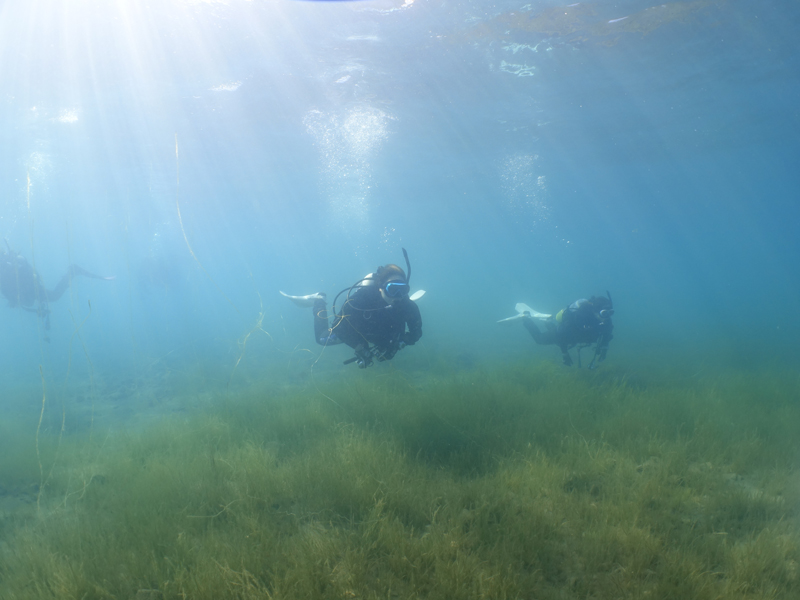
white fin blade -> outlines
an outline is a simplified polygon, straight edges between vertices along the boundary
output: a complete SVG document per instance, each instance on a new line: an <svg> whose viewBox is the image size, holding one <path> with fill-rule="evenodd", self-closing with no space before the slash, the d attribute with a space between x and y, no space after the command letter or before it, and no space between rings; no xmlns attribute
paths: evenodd
<svg viewBox="0 0 800 600"><path fill-rule="evenodd" d="M539 319L547 319L551 318L551 314L542 313L535 310L530 307L524 303L517 303L515 307L518 313L529 313L531 317Z"/></svg>
<svg viewBox="0 0 800 600"><path fill-rule="evenodd" d="M524 303L516 303L515 308L518 314L508 318L497 321L499 323L514 321L525 317L527 312L530 317L541 320L551 319L552 315L536 311Z"/></svg>
<svg viewBox="0 0 800 600"><path fill-rule="evenodd" d="M318 293L301 296L295 296L287 294L280 290L280 294L287 298L288 298L298 306L301 307L312 307L315 301L319 299L323 299L323 296Z"/></svg>
<svg viewBox="0 0 800 600"><path fill-rule="evenodd" d="M524 316L521 312L519 314L503 319L497 321L497 323L502 323L514 321L524 318L525 314Z"/></svg>

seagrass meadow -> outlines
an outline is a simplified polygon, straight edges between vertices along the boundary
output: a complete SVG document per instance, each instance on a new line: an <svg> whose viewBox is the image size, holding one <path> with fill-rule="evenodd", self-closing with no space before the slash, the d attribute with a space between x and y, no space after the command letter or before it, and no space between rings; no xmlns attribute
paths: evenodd
<svg viewBox="0 0 800 600"><path fill-rule="evenodd" d="M0 600L800 600L800 201L800 0L704 0L21 0L0 2Z"/></svg>
<svg viewBox="0 0 800 600"><path fill-rule="evenodd" d="M800 383L795 371L724 372L677 377L670 373L606 368L595 372L522 364L488 365L416 378L392 369L363 372L351 378L278 387L263 383L198 402L194 390L185 394L195 408L112 433L98 423L71 430L66 410L44 422L37 441L32 414L4 420L0 446L3 510L0 525L0 597L5 600L429 598L564 599L568 598L789 599L800 597L799 475Z"/></svg>

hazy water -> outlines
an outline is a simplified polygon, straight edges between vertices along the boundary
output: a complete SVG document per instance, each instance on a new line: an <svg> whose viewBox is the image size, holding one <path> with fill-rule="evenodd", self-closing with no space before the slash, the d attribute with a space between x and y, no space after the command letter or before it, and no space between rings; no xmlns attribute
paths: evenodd
<svg viewBox="0 0 800 600"><path fill-rule="evenodd" d="M3 383L7 403L35 402L41 368L52 389L63 382L161 380L166 369L199 369L222 387L241 354L241 340L259 322L271 338L255 330L239 368L242 377L301 375L320 352L313 344L310 311L296 308L277 294L325 291L330 297L382 263L402 263L401 246L409 249L413 287L429 291L421 303L425 334L419 345L398 355L392 366L414 370L432 355L468 356L464 360L558 359L555 348L537 348L521 327L495 325L521 301L551 313L578 298L611 291L618 311L609 363L624 364L654 358L744 369L796 361L800 288L797 275L799 62L795 41L800 12L796 2L693 1L653 5L642 1L577 3L378 1L372 2L208 1L120 2L39 0L0 7L0 232L54 286L71 262L116 281L74 280L68 295L53 305L49 333L32 313L1 306ZM357 369L339 365L350 353L341 347L328 349L318 368L357 376Z"/></svg>

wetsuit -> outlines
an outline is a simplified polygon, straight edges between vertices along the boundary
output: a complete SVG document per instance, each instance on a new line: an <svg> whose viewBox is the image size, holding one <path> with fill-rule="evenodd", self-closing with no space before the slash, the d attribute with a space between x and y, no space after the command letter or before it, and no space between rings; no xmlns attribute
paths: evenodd
<svg viewBox="0 0 800 600"><path fill-rule="evenodd" d="M572 365L572 360L567 350L577 345L589 345L597 342L596 353L598 361L603 361L606 356L609 344L613 336L613 324L610 317L601 317L596 307L588 300L582 299L575 302L565 309L561 311L557 317L545 323L546 330L542 331L538 329L533 319L529 317L524 319L523 323L537 344L547 345L552 344L560 347L565 365Z"/></svg>
<svg viewBox="0 0 800 600"><path fill-rule="evenodd" d="M47 293L42 284L40 279L29 263L22 256L9 252L4 252L0 258L0 292L8 301L11 307L19 306L27 307L31 306L38 300L43 300L47 299Z"/></svg>
<svg viewBox="0 0 800 600"><path fill-rule="evenodd" d="M399 299L388 305L383 299L377 286L365 286L352 293L330 325L325 299L317 300L314 305L315 336L318 344L325 345L344 343L355 349L366 348L373 345L379 360L390 360L402 346L415 344L422 337L422 322L420 312L415 302L407 298Z"/></svg>
<svg viewBox="0 0 800 600"><path fill-rule="evenodd" d="M0 292L8 301L11 307L21 306L24 308L31 307L35 302L44 305L58 300L68 288L72 278L78 275L99 279L112 279L93 274L76 265L72 264L53 290L46 290L38 274L24 257L8 252L0 255Z"/></svg>

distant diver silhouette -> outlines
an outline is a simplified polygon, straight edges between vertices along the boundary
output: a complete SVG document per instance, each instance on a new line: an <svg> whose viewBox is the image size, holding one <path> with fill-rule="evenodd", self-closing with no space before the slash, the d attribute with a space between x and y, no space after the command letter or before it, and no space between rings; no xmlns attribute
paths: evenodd
<svg viewBox="0 0 800 600"><path fill-rule="evenodd" d="M68 288L73 277L78 276L106 280L112 280L116 277L99 276L89 272L77 265L70 265L66 273L52 290L46 289L39 275L26 259L20 254L12 250L6 239L7 250L0 250L0 292L7 300L10 307L20 307L24 310L35 313L46 321L46 328L49 329L49 304L58 300Z"/></svg>

